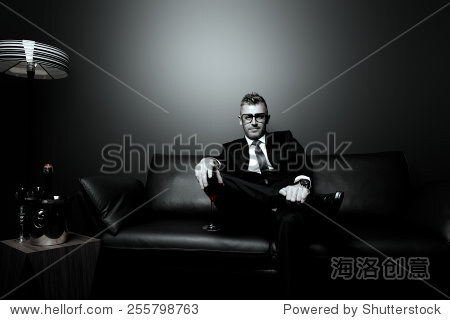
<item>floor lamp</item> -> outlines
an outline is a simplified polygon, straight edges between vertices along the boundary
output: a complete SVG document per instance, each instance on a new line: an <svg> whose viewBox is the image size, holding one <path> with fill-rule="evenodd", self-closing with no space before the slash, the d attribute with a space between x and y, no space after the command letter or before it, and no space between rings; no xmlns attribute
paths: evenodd
<svg viewBox="0 0 450 320"><path fill-rule="evenodd" d="M28 133L26 147L26 182L29 186L31 178L32 150L32 146L33 132L32 127L34 122L33 115L34 111L32 107L33 100L32 97L32 84L34 79L45 80L54 80L66 78L69 72L69 56L63 51L53 46L29 40L0 40L0 74L3 74L18 77L27 78L28 95L27 112L27 129Z"/></svg>

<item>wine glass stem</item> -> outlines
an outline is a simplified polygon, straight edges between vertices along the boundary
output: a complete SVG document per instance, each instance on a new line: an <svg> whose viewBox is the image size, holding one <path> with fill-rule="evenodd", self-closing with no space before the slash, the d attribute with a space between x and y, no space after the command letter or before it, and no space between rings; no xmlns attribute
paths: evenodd
<svg viewBox="0 0 450 320"><path fill-rule="evenodd" d="M213 208L213 200L211 200L211 223L209 224L214 225L214 218L213 213L214 215Z"/></svg>
<svg viewBox="0 0 450 320"><path fill-rule="evenodd" d="M20 223L20 227L19 240L18 238L19 242L23 242L24 240L24 224L22 223Z"/></svg>

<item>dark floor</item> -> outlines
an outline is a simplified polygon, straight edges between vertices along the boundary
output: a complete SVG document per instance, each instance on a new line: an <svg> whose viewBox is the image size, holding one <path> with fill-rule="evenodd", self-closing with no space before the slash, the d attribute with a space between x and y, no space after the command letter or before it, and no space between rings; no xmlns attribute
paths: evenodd
<svg viewBox="0 0 450 320"><path fill-rule="evenodd" d="M96 275L91 294L89 298L96 300L161 300L235 300L276 300L280 299L323 300L343 300L380 299L407 300L448 299L449 293L447 280L447 286L443 285L443 281L432 281L426 282L414 280L392 281L356 280L319 280L313 275L307 275L292 296L286 297L281 289L279 275L274 271L215 271L196 269L185 270L181 268L161 269L143 267L137 267L132 271L111 266L106 270L99 270ZM33 287L31 282L6 299L35 299L40 298L30 294L39 292L38 288Z"/></svg>
<svg viewBox="0 0 450 320"><path fill-rule="evenodd" d="M286 298L281 292L278 274L274 271L241 272L207 271L152 270L146 275L136 275L122 278L118 274L115 279L97 279L92 292L92 299L226 299L282 299ZM424 282L415 280L389 281L357 280L334 280L318 281L311 277L306 277L304 283L298 286L295 295L288 297L294 299L405 299L448 299L449 291L442 283Z"/></svg>

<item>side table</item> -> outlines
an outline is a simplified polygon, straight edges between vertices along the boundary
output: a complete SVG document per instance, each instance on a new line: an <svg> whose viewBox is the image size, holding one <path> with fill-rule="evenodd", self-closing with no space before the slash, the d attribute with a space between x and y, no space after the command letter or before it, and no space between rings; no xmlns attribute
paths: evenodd
<svg viewBox="0 0 450 320"><path fill-rule="evenodd" d="M100 240L69 232L67 243L51 246L38 246L32 245L27 241L20 243L14 240L8 240L0 241L0 298L9 299L89 299L100 247Z"/></svg>

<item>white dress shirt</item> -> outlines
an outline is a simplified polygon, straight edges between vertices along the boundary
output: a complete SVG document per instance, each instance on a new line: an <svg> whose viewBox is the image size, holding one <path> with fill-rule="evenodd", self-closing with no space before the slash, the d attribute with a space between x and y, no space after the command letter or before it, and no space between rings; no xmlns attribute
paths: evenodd
<svg viewBox="0 0 450 320"><path fill-rule="evenodd" d="M248 171L254 172L261 173L257 159L255 151L256 147L253 143L254 140L250 139L246 135L245 138L249 146L249 162ZM264 135L257 140L261 141L260 147L264 154L267 161L269 170L273 170L273 167L270 162L267 154L267 150L265 142L265 135Z"/></svg>
<svg viewBox="0 0 450 320"><path fill-rule="evenodd" d="M255 151L256 147L255 145L252 145L254 140L250 139L246 135L245 138L249 146L249 162L248 171L254 172L261 173L257 159ZM273 170L274 169L269 160L269 158L267 154L267 150L265 141L266 141L265 135L264 135L257 140L261 141L260 145L259 145L265 156L268 164L269 170ZM302 175L298 175L294 180L294 184L303 179L309 180L309 181L311 185L311 180L308 176Z"/></svg>

